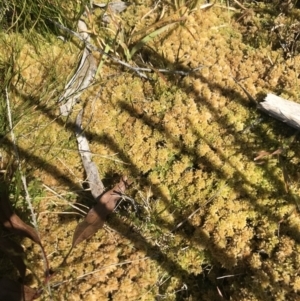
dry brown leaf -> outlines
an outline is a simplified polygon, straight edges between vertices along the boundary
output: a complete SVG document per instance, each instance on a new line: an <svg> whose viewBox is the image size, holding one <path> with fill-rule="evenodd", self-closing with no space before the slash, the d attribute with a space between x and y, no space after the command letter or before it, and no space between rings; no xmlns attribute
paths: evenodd
<svg viewBox="0 0 300 301"><path fill-rule="evenodd" d="M4 226L7 229L12 232L21 236L22 237L27 237L29 238L41 246L41 242L39 236L35 230L35 229L25 223L14 213L10 202L8 197L5 195L1 195L0 198L0 221Z"/></svg>
<svg viewBox="0 0 300 301"><path fill-rule="evenodd" d="M25 278L26 268L26 266L23 260L25 256L25 255L24 251L20 244L17 243L5 237L1 237L0 240L0 250L7 254L10 259L15 266L18 270L21 277L23 279Z"/></svg>
<svg viewBox="0 0 300 301"><path fill-rule="evenodd" d="M27 286L23 285L18 282L5 278L0 278L0 301L31 301L39 297L37 290Z"/></svg>
<svg viewBox="0 0 300 301"><path fill-rule="evenodd" d="M123 176L118 184L115 185L112 189L108 191L103 194L98 198L97 203L88 213L83 222L79 223L75 230L73 237L72 248L73 248L81 242L87 239L97 232L101 228L102 228L105 221L109 213L113 211L118 201L121 197L129 183L127 177Z"/></svg>

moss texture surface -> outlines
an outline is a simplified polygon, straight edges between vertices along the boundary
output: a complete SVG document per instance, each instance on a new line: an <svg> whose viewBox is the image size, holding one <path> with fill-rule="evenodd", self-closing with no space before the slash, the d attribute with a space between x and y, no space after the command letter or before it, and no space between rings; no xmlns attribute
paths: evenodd
<svg viewBox="0 0 300 301"><path fill-rule="evenodd" d="M88 192L81 191L85 177L74 133L74 119L84 103L84 128L102 178L107 188L118 180L119 175L126 174L135 182L127 193L141 205L141 210L135 214L130 207L122 206L108 219L107 226L89 240L78 245L68 260L68 266L59 272L54 281L66 281L53 290L53 300L249 300L299 300L300 247L299 243L300 219L298 207L299 199L299 139L293 136L295 131L259 112L236 83L234 77L255 99L270 91L298 103L300 95L299 82L300 56L296 53L289 57L275 43L276 38L265 25L278 22L279 9L261 4L243 15L233 12L222 4L205 10L200 9L187 13L185 8L174 10L164 3L165 17L184 20L153 40L141 52L145 62L157 69L184 70L201 67L198 71L186 75L151 73L148 81L107 60L92 87L85 91L79 104L68 119L60 117L56 102L78 60L80 51L73 41L62 42L54 37L45 41L42 37L37 50L19 34L0 34L0 68L4 71L11 58L5 53L14 53L14 72L19 76L13 76L10 96L17 140L23 164L28 176L39 223L39 230L53 269L57 267L71 246L73 232L79 220L69 203L79 202L91 207L93 202ZM162 13L158 8L146 18L141 18L151 10L151 2L135 1L125 12L118 16L126 28L136 24L138 30L145 28L157 20ZM38 247L25 240L24 244L32 270L42 278L43 266ZM254 160L263 151L272 151L283 148L282 154ZM101 29L95 16L90 25L98 33ZM108 35L102 31L94 42L99 44ZM295 7L291 15L285 14L285 23L299 12ZM4 135L5 149L10 149L9 135ZM29 285L38 285L35 277L28 277ZM46 185L58 193L50 192Z"/></svg>

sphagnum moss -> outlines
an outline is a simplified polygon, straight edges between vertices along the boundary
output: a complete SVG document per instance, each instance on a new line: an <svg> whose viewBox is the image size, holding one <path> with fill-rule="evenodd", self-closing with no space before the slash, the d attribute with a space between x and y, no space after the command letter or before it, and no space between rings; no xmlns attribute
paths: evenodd
<svg viewBox="0 0 300 301"><path fill-rule="evenodd" d="M159 295L174 300L186 296L196 300L215 300L219 298L216 287L233 300L277 300L293 298L298 292L299 247L297 241L299 218L292 196L282 190L282 170L276 158L262 166L253 161L256 150L278 148L278 124L265 122L244 134L242 130L258 116L248 105L248 101L233 80L234 75L252 95L281 87L288 89L291 95L299 95L298 87L297 70L290 60L276 59L280 54L269 47L255 48L244 43L233 20L225 9L212 8L206 11L198 10L186 16L185 26L171 32L161 40L155 39L150 46L167 66L194 67L205 65L200 71L173 82L173 78L166 76L166 81L154 74L153 81L145 81L131 74L122 72L115 66L105 66L100 82L95 84L82 98L86 104L84 122L91 141L90 145L94 160L101 169L101 176L109 180L114 172L126 173L135 180L134 188L129 193L139 201L137 190L145 193L150 186L153 194L149 202L150 214L146 220L144 212L130 219L130 214L122 211L109 219L109 225L117 231L107 229L98 233L88 242L77 248L69 259L67 269L61 272L58 280L73 279L70 283L61 285L54 294L69 300L93 299L152 300ZM57 116L54 98L48 97L48 92L41 87L55 77L54 83L67 75L75 61L74 48L57 41L51 49L45 50L41 47L38 55L26 44L20 58L21 73L25 81L23 93L37 98L41 95L50 102L49 115L34 113L37 100L30 106L29 115L20 117L16 130L20 145L24 150L34 146L30 153L54 165L52 169L73 179L74 184L80 184L84 177L73 134ZM58 265L71 243L72 230L77 226L74 218L60 218L53 214L39 216L41 236L45 239L46 248L54 267ZM71 189L48 169L37 168L34 162L29 162L35 169L33 176L40 177L44 183L62 192ZM290 155L293 166L297 164L298 145L294 144ZM170 236L170 231L199 207L198 213L186 221ZM135 15L130 15L130 25L148 11L145 6ZM106 268L79 281L75 277L106 266ZM236 275L228 279L227 284L220 286L215 277ZM49 53L51 58L48 63L56 62L55 69L51 74L45 61ZM26 101L21 97L13 98L16 110ZM138 260L120 267L112 265L127 260ZM132 5L123 18L136 11L137 5ZM48 198L40 203L40 209L46 211ZM34 261L37 251L34 247L28 256ZM179 292L185 283L188 289L185 296ZM107 155L113 156L127 164L108 159ZM266 68L271 66L270 59L277 64L266 73ZM214 196L221 184L227 185ZM295 181L294 194L298 193L298 185ZM54 204L60 200L51 195ZM212 270L207 276L205 266ZM141 26L154 18L153 14ZM291 175L296 178L296 166ZM149 256L146 262L138 259ZM280 135L290 135L288 130Z"/></svg>

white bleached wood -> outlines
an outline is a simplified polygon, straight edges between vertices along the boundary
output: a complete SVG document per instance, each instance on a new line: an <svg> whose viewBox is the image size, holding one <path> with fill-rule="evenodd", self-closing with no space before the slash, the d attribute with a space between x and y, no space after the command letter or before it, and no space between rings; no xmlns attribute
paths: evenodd
<svg viewBox="0 0 300 301"><path fill-rule="evenodd" d="M88 141L83 131L82 126L82 120L83 110L81 110L77 116L76 120L75 131L78 144L78 148L83 164L87 177L87 181L89 184L92 194L95 199L102 194L105 188L100 178L97 166L92 160L92 155L89 146Z"/></svg>
<svg viewBox="0 0 300 301"><path fill-rule="evenodd" d="M285 99L270 93L266 97L264 101L258 104L258 108L273 117L287 124L292 127L297 128L295 129L300 130L300 104Z"/></svg>

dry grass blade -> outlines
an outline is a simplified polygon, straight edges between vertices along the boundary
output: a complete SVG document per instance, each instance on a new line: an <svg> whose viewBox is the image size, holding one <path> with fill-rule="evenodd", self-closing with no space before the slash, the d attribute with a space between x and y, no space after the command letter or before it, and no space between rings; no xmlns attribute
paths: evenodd
<svg viewBox="0 0 300 301"><path fill-rule="evenodd" d="M21 179L25 192L25 198L26 200L31 213L32 222L36 230L38 229L36 217L34 211L29 194L27 187L26 181L26 177L23 174L21 167L20 159L18 150L14 133L13 128L11 111L10 104L9 95L7 87L5 89L6 98L7 112L7 113L11 135L11 137L18 166L21 177ZM7 202L5 207L5 205L3 205L5 210L9 210L8 207ZM9 203L9 200L4 200ZM18 218L15 218L15 223L17 219ZM8 217L7 215L6 218ZM40 242L39 243L41 246Z"/></svg>
<svg viewBox="0 0 300 301"><path fill-rule="evenodd" d="M200 9L203 10L208 9L215 5L215 2L211 3L207 3L200 6Z"/></svg>
<svg viewBox="0 0 300 301"><path fill-rule="evenodd" d="M86 215L86 211L83 210L75 205L77 203L73 204L72 202L66 200L62 195L58 193L54 190L48 186L44 184L43 183L43 187L45 187L45 188L56 196L64 202L64 203L80 212L80 214ZM86 208L88 208L88 207L78 203L78 206L82 206ZM40 214L42 213L41 211Z"/></svg>
<svg viewBox="0 0 300 301"><path fill-rule="evenodd" d="M5 91L7 110L7 114L11 136L13 146L18 166L18 170L25 193L25 199L31 214L32 223L34 227L34 229L23 222L12 210L11 205L9 201L8 195L4 195L4 196L1 202L2 209L0 218L5 227L11 230L16 232L20 235L28 237L38 244L40 247L43 259L45 271L45 276L48 277L50 270L49 265L45 251L43 246L40 240L37 221L36 217L29 192L27 186L26 178L22 171L22 167L14 133L13 128L11 109L9 95L7 86L5 87ZM51 297L51 293L50 286L48 284L48 292Z"/></svg>
<svg viewBox="0 0 300 301"><path fill-rule="evenodd" d="M130 55L131 59L135 53L139 50L146 44L154 39L155 37L169 29L173 26L179 22L180 21L177 21L170 24L168 24L156 30L149 34L138 42L131 50Z"/></svg>
<svg viewBox="0 0 300 301"><path fill-rule="evenodd" d="M59 286L65 283L68 283L75 280L80 280L85 278L88 276L92 275L109 268L112 267L122 266L127 264L131 264L133 263L142 261L147 260L149 259L148 255L147 257L140 258L135 260L130 260L119 263L116 263L104 266L102 268L94 270L94 271L86 273L77 277L75 279L65 280L54 284L53 283L52 288L60 287Z"/></svg>

